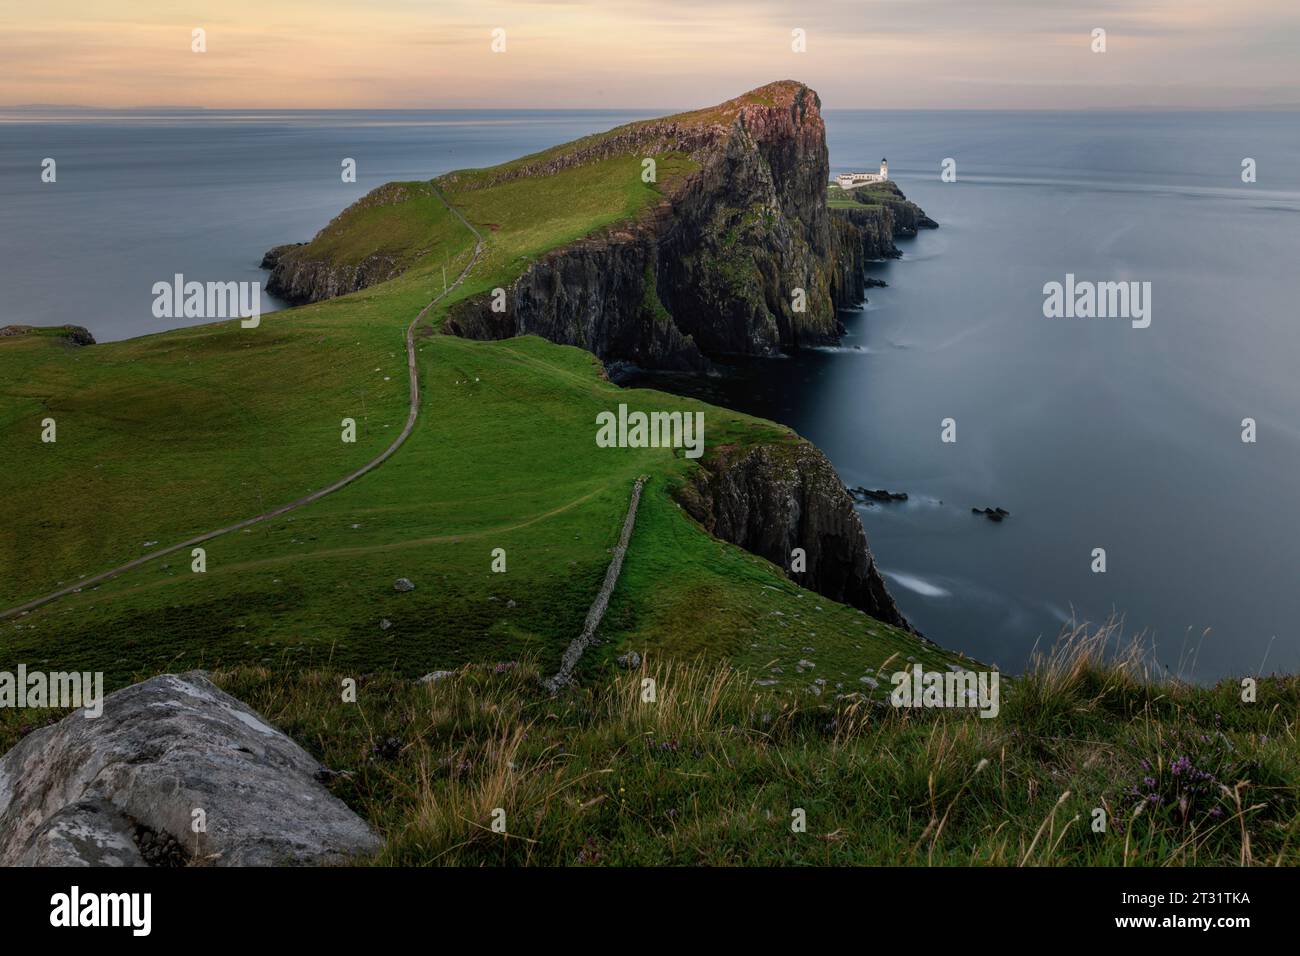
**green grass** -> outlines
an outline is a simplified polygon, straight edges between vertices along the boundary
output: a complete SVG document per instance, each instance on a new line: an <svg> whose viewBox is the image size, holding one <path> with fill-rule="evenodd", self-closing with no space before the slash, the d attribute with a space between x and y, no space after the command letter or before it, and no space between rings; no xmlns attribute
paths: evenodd
<svg viewBox="0 0 1300 956"><path fill-rule="evenodd" d="M1001 714L992 720L953 710L899 710L867 699L754 689L749 674L723 663L682 663L652 652L637 673L602 666L577 690L553 699L538 686L543 670L530 663L469 665L433 685L418 685L383 672L361 678L357 704L341 703L341 680L356 674L333 666L291 673L246 666L214 675L220 685L262 712L336 772L333 791L363 813L388 841L376 863L408 865L1149 865L1300 865L1300 678L1264 679L1256 704L1244 704L1231 680L1210 689L1153 680L1124 658L1101 658L1097 641L1086 637L1039 662L1022 679L1003 681ZM1179 759L1218 779L1200 786ZM791 832L793 810L806 811L807 832ZM490 830L497 809L505 811L506 833ZM1106 832L1092 829L1097 808L1106 812ZM654 702L642 700L646 678L655 681Z"/></svg>
<svg viewBox="0 0 1300 956"><path fill-rule="evenodd" d="M673 115L662 120L637 121L539 151L487 169L460 170L443 179L446 184L462 191L481 188L486 185L523 176L536 183L541 177L531 174L534 170L574 156L597 155L613 140L620 139L626 141L641 134L642 142L634 150L637 163L647 155L661 154L657 136L653 132L656 123L669 122L682 129L709 125L730 126L745 105L777 107L781 101L796 94L803 84L793 81L777 81L715 106Z"/></svg>
<svg viewBox="0 0 1300 956"><path fill-rule="evenodd" d="M207 572L194 574L187 553L161 559L0 626L0 662L105 671L112 687L164 670L256 664L289 671L326 664L412 676L473 661L529 658L551 667L580 627L605 571L635 476L651 475L632 556L604 631L608 641L585 667L625 644L764 663L783 657L789 631L816 616L825 664L851 679L890 649L920 647L911 638L791 585L776 567L711 538L678 509L668 490L695 465L671 450L598 449L594 442L596 414L626 402L645 411L702 409L709 443L793 442L785 428L652 390L622 390L606 381L593 355L528 337L489 343L431 334L456 302L509 282L533 260L561 244L636 219L695 167L684 155L657 156L658 183L641 181L641 156L617 156L547 176L470 189L455 176L440 187L485 237L486 249L464 283L429 313L418 342L422 409L410 440L378 470L309 507L207 543ZM336 220L309 248L342 260L391 239L390 251L420 251L415 265L399 278L349 296L264 317L260 330L242 330L236 321L77 350L54 338L0 340L5 448L16 465L3 478L5 603L16 603L161 546L299 497L369 460L396 435L406 414L403 329L440 288L442 263L466 264L474 238L427 190L400 183L404 202L360 203ZM58 443L39 443L39 420L50 413L59 421ZM342 417L356 417L361 431L356 446L338 440ZM508 554L505 575L489 570L496 547ZM398 576L417 583L412 593L393 592ZM717 601L696 607L703 588Z"/></svg>
<svg viewBox="0 0 1300 956"><path fill-rule="evenodd" d="M898 194L892 185L878 184L865 184L849 190L844 190L836 184L830 184L827 193L827 204L829 208L854 209L880 209L886 200L898 200Z"/></svg>
<svg viewBox="0 0 1300 956"><path fill-rule="evenodd" d="M326 259L343 265L355 265L371 256L380 255L392 258L397 266L408 268L440 247L463 245L464 238L447 207L437 198L429 182L388 183L377 189L343 212L305 246L287 254L315 259ZM442 248L442 252L449 255L457 250Z"/></svg>
<svg viewBox="0 0 1300 956"><path fill-rule="evenodd" d="M178 540L293 499L346 473L377 454L400 430L408 401L400 319L428 300L428 285L412 276L383 296L365 295L264 317L259 330L241 330L237 321L74 350L50 338L24 337L0 341L0 445L6 466L0 473L5 533L0 540L0 604L8 606L148 552L145 542ZM57 442L42 444L40 422L48 416L57 422ZM339 441L344 416L358 421L357 443Z"/></svg>
<svg viewBox="0 0 1300 956"><path fill-rule="evenodd" d="M486 249L464 284L431 311L418 339L421 415L407 444L378 470L312 506L208 543L207 573L195 575L179 553L0 625L0 669L105 670L109 690L158 673L202 666L337 771L334 789L388 838L380 863L689 863L1180 864L1297 862L1297 679L1265 680L1257 704L1243 705L1230 682L1211 689L1153 682L1128 658L1104 659L1097 640L1081 640L1005 688L1001 718L880 707L889 672L917 659L933 670L960 659L791 583L775 565L712 538L682 512L673 493L697 465L668 449L597 449L594 416L623 402L641 410L703 410L708 444L792 444L798 437L771 423L652 390L616 388L590 353L528 337L484 343L430 334L457 302L507 283L548 250L640 217L694 169L686 156L661 154L658 184L642 183L640 155L607 157L548 176L506 177L538 159L404 186L404 201L354 207L323 232L310 251L344 264L381 252L409 265L400 278L340 299L266 316L257 331L228 322L80 349L55 332L0 338L0 604L14 604L175 541L299 497L368 461L397 435L407 410L404 328L469 260L474 238L432 193L438 185L486 237ZM607 567L636 476L649 476L621 578L576 690L552 699L539 686L578 631ZM1179 811L1181 756L1230 787L1194 794L1189 813ZM0 748L59 714L0 710ZM678 119L683 123L725 122L740 101ZM643 673L621 673L613 660L628 649L646 657ZM359 704L340 703L342 678L359 679ZM411 678L455 666L458 676L429 686ZM1141 815L1129 784L1163 798ZM1087 826L1097 805L1114 820L1105 836ZM355 446L338 441L343 416L360 424ZM42 418L57 419L58 443L40 442ZM807 810L808 833L790 832L790 811ZM490 832L494 808L507 810L507 835ZM641 703L642 679L656 681L657 701ZM490 570L496 548L506 550L507 572ZM397 576L415 581L414 592L394 592Z"/></svg>

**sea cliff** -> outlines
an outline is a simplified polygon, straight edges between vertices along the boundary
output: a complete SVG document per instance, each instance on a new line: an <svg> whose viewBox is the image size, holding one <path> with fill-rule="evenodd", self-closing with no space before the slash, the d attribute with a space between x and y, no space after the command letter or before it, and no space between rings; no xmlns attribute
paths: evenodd
<svg viewBox="0 0 1300 956"><path fill-rule="evenodd" d="M564 174L617 157L684 157L690 171L659 186L659 198L634 216L529 259L504 285L465 296L449 306L439 332L474 339L503 339L530 334L592 352L607 366L701 373L726 354L766 355L839 340L838 311L863 301L867 261L900 255L894 240L935 224L890 181L838 196L829 204L829 163L820 98L802 83L781 80L710 109L632 124L490 169L450 173L432 182L431 190L460 197ZM802 585L894 625L907 626L876 568L851 496L824 455L808 442L799 440L710 450L678 497L684 508L711 533L770 560ZM272 270L271 291L298 301L325 298L378 282L403 269L393 243L344 243L340 238L411 199L415 184L389 184L348 209L308 244L268 251L263 265ZM792 571L791 554L797 548L805 552L806 570Z"/></svg>

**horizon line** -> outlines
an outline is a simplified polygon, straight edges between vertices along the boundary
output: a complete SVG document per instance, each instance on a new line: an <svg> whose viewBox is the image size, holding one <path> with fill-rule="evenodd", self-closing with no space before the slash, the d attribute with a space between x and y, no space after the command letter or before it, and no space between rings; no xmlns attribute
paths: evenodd
<svg viewBox="0 0 1300 956"><path fill-rule="evenodd" d="M119 106L97 106L81 104L18 103L0 105L0 111L9 110L22 111L51 110L117 113L153 111L162 112L243 112L250 113L427 112L641 112L667 116L697 110L701 107L581 106L570 107L502 106L483 107L467 106L445 107L437 106L313 107L283 106L201 106L170 104ZM1243 104L1218 106L1139 104L1127 106L1046 106L1036 107L978 106L944 107L937 106L915 107L843 106L823 107L823 112L1093 112L1289 112L1300 111L1300 102L1271 104Z"/></svg>

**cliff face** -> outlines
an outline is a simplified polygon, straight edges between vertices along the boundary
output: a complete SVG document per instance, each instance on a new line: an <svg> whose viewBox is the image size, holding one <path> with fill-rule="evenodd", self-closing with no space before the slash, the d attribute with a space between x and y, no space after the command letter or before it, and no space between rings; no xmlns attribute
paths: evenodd
<svg viewBox="0 0 1300 956"><path fill-rule="evenodd" d="M385 242L382 230L375 230L382 237L371 241L371 248L363 254L340 255L330 240L355 228L361 217L381 218L387 216L398 228L406 204L429 193L427 184L389 183L374 190L344 210L309 242L280 245L269 250L262 259L261 268L270 270L265 291L294 304L313 302L348 294L396 277L406 270L418 256L418 252L395 242Z"/></svg>
<svg viewBox="0 0 1300 956"><path fill-rule="evenodd" d="M495 313L490 290L452 305L439 331L476 339L503 339L527 333L587 349L609 365L628 363L644 368L696 372L710 368L709 356L736 353L758 355L838 340L837 310L863 301L866 261L900 254L893 240L932 223L889 182L828 208L829 164L819 98L805 85L784 80L709 110L627 126L491 170L448 174L439 183L451 194L544 176L616 155L650 156L673 152L689 155L695 170L665 190L663 199L636 219L572 242L535 260L506 288L505 311ZM711 533L772 561L802 585L897 626L908 627L875 567L855 505L827 459L807 441L712 449L678 496L688 512ZM386 277L387 262L347 273L313 251L327 247L332 224L307 247L279 247L266 255L274 292L299 301L349 291ZM791 573L791 551L805 550L807 570Z"/></svg>
<svg viewBox="0 0 1300 956"><path fill-rule="evenodd" d="M711 533L785 568L790 579L831 599L855 606L881 621L903 627L909 627L887 590L867 546L865 533L851 498L827 458L810 443L801 440L791 445L760 445L744 451L726 447L712 450L677 496L684 508ZM806 571L792 571L792 550L801 547L806 553Z"/></svg>
<svg viewBox="0 0 1300 956"><path fill-rule="evenodd" d="M374 254L357 263L344 263L303 254L305 243L277 246L266 253L261 264L261 268L272 270L265 287L268 293L294 304L314 302L348 294L395 277L404 271L406 264L398 261L392 255Z"/></svg>
<svg viewBox="0 0 1300 956"><path fill-rule="evenodd" d="M588 349L608 364L627 362L646 368L698 371L708 367L708 354L765 354L838 339L837 310L863 301L866 261L900 255L893 240L933 223L890 182L857 197L854 208L827 208L828 158L818 96L800 83L777 83L721 107L702 125L695 116L630 126L611 137L523 163L482 180L477 189L518 176L535 176L618 153L686 152L700 168L640 219L556 250L530 265L506 291L506 311L492 312L488 294L457 303L444 322L442 332L476 338L504 338L528 333ZM826 457L807 441L712 450L678 496L684 508L712 534L772 561L801 585L909 630L876 567L853 501ZM791 571L794 548L805 551L806 570ZM448 176L450 189L468 185Z"/></svg>
<svg viewBox="0 0 1300 956"><path fill-rule="evenodd" d="M775 83L700 115L633 125L608 138L516 166L475 183L475 189L520 176L540 175L614 153L676 151L688 154L699 168L639 220L555 251L529 266L507 290L506 312L494 313L487 293L456 304L441 331L476 338L500 338L529 333L589 349L606 362L629 362L643 367L689 371L707 367L707 354L765 354L838 339L837 310L862 301L862 266L869 259L898 253L892 242L925 217L897 191L898 202L841 212L826 208L829 169L824 126L816 93L799 83ZM453 175L447 185L463 185Z"/></svg>

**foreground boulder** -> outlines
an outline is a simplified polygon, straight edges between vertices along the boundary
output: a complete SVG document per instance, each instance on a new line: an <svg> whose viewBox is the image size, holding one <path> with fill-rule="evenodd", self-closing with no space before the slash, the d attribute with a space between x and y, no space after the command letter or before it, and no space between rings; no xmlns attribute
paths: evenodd
<svg viewBox="0 0 1300 956"><path fill-rule="evenodd" d="M381 843L365 822L317 782L324 769L294 742L238 700L217 688L200 672L155 677L106 697L102 716L90 720L79 710L56 724L31 733L0 759L0 865L67 865L82 866L330 864L377 850ZM200 810L206 832L192 832Z"/></svg>

